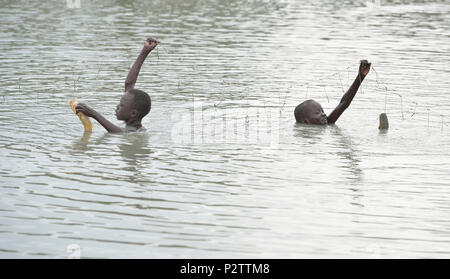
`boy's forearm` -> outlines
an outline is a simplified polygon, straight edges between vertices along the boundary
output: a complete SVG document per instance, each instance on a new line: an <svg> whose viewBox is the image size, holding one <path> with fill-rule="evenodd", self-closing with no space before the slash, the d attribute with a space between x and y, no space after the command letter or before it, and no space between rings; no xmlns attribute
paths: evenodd
<svg viewBox="0 0 450 279"><path fill-rule="evenodd" d="M101 124L108 132L113 133L121 133L123 132L121 128L115 125L109 121L100 114L96 112L93 118Z"/></svg>
<svg viewBox="0 0 450 279"><path fill-rule="evenodd" d="M365 77L365 76L359 73L358 75L351 86L348 90L344 95L338 105L327 118L329 124L334 124L340 116L349 106L357 92L361 84Z"/></svg>
<svg viewBox="0 0 450 279"><path fill-rule="evenodd" d="M144 47L141 51L133 65L129 72L125 82L125 91L127 91L134 88L138 76L143 63L152 49L147 49L149 48Z"/></svg>
<svg viewBox="0 0 450 279"><path fill-rule="evenodd" d="M360 86L365 77L365 76L359 73L357 77L355 79L353 83L346 93L345 93L340 102L342 105L346 106L350 105Z"/></svg>

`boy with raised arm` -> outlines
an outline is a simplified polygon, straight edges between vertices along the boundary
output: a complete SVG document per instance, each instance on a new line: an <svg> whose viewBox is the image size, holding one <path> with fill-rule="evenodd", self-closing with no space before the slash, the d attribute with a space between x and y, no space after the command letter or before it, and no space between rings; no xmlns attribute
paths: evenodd
<svg viewBox="0 0 450 279"><path fill-rule="evenodd" d="M76 113L80 112L97 120L109 133L120 133L136 131L140 132L145 130L141 123L142 119L148 114L151 108L151 100L149 95L143 91L134 88L138 76L142 65L149 53L156 47L159 42L151 38L147 38L144 46L129 72L125 82L125 92L121 98L119 103L116 108L115 113L118 120L123 120L125 123L125 130L119 127L109 121L93 109L83 103L79 103L76 107Z"/></svg>
<svg viewBox="0 0 450 279"><path fill-rule="evenodd" d="M294 113L297 123L312 124L321 125L330 124L334 124L344 111L348 108L359 88L362 82L368 73L370 69L371 64L366 60L361 60L358 74L353 83L346 93L345 93L337 107L333 110L329 116L325 114L320 104L313 100L308 100L298 105L295 109Z"/></svg>

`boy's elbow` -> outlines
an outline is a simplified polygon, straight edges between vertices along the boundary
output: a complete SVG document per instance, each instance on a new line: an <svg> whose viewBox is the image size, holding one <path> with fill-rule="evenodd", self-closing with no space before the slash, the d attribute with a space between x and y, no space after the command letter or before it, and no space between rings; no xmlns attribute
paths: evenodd
<svg viewBox="0 0 450 279"><path fill-rule="evenodd" d="M128 91L130 88L131 87L131 83L126 81L124 85L125 91Z"/></svg>
<svg viewBox="0 0 450 279"><path fill-rule="evenodd" d="M125 91L127 91L134 88L134 86L136 82L136 80L131 80L127 78L127 80L125 82Z"/></svg>

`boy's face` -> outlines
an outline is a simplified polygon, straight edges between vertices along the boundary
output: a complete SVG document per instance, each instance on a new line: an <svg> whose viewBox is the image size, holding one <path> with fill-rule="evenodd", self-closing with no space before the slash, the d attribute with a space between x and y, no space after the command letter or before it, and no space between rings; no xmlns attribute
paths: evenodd
<svg viewBox="0 0 450 279"><path fill-rule="evenodd" d="M323 109L320 104L314 101L312 101L307 105L307 109L306 110L307 116L305 122L308 124L315 124L322 125L327 124L327 117L323 110Z"/></svg>
<svg viewBox="0 0 450 279"><path fill-rule="evenodd" d="M126 121L136 116L137 114L137 110L133 108L134 97L132 94L125 92L121 98L119 105L117 105L115 112L115 114L118 120L121 120Z"/></svg>

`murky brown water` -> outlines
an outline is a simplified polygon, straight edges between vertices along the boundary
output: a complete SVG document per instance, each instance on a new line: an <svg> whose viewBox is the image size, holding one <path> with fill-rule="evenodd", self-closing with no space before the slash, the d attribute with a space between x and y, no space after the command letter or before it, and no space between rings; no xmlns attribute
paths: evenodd
<svg viewBox="0 0 450 279"><path fill-rule="evenodd" d="M450 257L450 70L450 1L380 1L344 1L244 1L192 0L146 3L142 1L80 1L82 7L70 9L63 0L47 1L0 1L0 68L2 88L0 98L0 258L45 257L128 258L239 257L297 258L308 257L446 257ZM95 122L93 135L83 135L83 129L67 103L73 96L89 104L114 121L114 109L122 93L124 80L145 39L149 34L163 42L145 63L136 87L150 92L153 102L152 112L144 121L149 134L109 135ZM356 75L359 59L368 58L374 66L351 106L333 127L295 126L293 108L306 98L315 98L330 113ZM378 114L387 111L391 128L386 134L378 131Z"/></svg>

